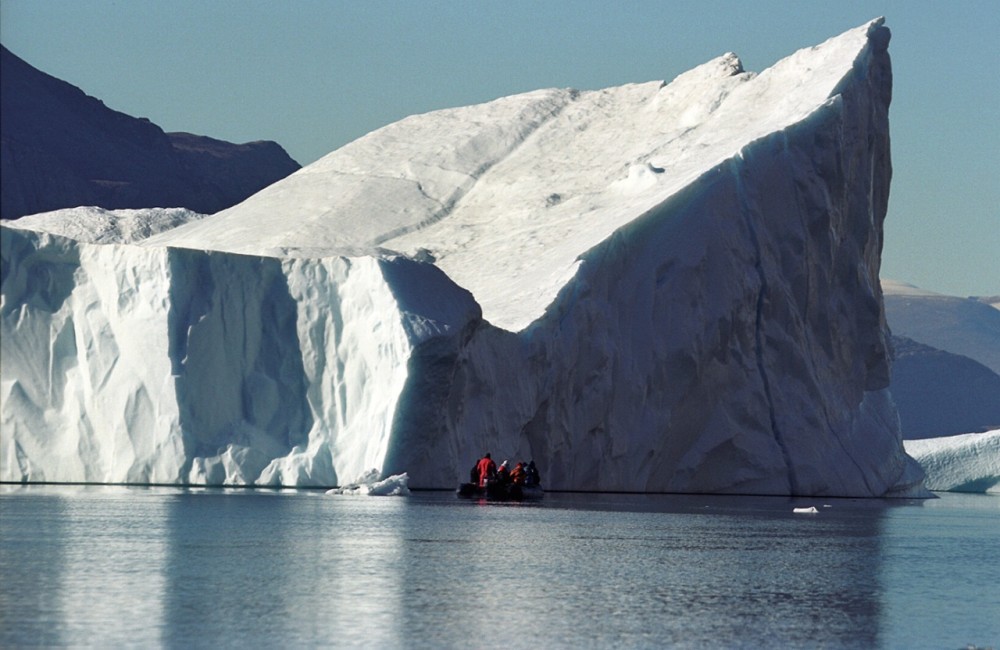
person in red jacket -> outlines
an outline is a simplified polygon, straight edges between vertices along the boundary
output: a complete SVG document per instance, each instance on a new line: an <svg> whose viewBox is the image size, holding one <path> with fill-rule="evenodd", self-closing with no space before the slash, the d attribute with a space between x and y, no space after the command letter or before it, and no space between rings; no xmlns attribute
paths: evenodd
<svg viewBox="0 0 1000 650"><path fill-rule="evenodd" d="M485 487L487 480L493 478L496 472L496 465L492 459L490 453L486 453L483 458L478 461L477 466L479 473L479 487Z"/></svg>
<svg viewBox="0 0 1000 650"><path fill-rule="evenodd" d="M524 462L522 461L516 464L510 475L511 482L517 485L525 485L527 475Z"/></svg>

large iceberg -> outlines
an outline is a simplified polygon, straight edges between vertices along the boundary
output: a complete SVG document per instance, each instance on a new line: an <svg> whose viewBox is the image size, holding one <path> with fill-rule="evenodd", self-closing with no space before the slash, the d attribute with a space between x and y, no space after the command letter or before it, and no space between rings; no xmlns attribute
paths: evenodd
<svg viewBox="0 0 1000 650"><path fill-rule="evenodd" d="M407 473L411 488L453 488L482 453L536 461L549 489L869 496L920 494L921 471L903 449L889 385L889 348L878 275L891 172L888 121L891 81L887 29L879 19L785 59L759 75L745 72L735 54L724 55L674 79L594 91L544 90L407 118L357 140L229 209L129 244L99 244L23 225L5 225L2 248L2 480L326 486L353 483L376 467L381 477Z"/></svg>

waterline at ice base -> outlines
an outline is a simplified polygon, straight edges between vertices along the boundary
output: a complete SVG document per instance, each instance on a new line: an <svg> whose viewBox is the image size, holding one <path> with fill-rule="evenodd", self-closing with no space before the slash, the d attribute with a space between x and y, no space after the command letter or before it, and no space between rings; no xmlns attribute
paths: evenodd
<svg viewBox="0 0 1000 650"><path fill-rule="evenodd" d="M210 216L190 215L162 230L118 227L119 237L98 238L87 224L137 216L77 209L4 223L2 243L2 456L2 481L302 486L345 486L375 468L383 478L406 472L411 488L454 488L486 449L539 464L548 490L856 496L924 496L921 470L903 449L896 411L889 393L890 353L878 275L891 172L888 113L891 91L888 29L878 19L785 59L759 74L745 72L737 56L728 53L673 79L591 91L548 89L410 117L366 135L231 208Z"/></svg>

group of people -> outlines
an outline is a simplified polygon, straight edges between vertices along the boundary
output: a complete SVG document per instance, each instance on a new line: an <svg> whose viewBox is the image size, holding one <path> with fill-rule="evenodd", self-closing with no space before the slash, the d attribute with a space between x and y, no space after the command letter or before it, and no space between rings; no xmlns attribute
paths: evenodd
<svg viewBox="0 0 1000 650"><path fill-rule="evenodd" d="M470 472L471 482L481 487L486 487L489 481L497 481L502 484L512 484L524 486L540 486L540 476L533 460L526 464L521 460L511 470L508 465L508 460L504 460L498 467L492 459L490 453L486 453L476 464Z"/></svg>

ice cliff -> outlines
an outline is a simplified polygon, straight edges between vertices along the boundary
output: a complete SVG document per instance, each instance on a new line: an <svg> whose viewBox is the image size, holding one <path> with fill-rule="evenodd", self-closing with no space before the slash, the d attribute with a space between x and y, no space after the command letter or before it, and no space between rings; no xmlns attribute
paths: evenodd
<svg viewBox="0 0 1000 650"><path fill-rule="evenodd" d="M891 81L887 30L880 19L789 57L759 75L745 72L736 56L728 53L674 79L593 91L545 90L408 118L367 135L227 210L128 244L91 243L40 228L4 226L2 250L2 480L289 485L344 485L376 468L382 476L408 472L410 487L454 487L480 454L537 461L549 489L879 496L919 492L921 471L904 452L889 386L888 340L878 275L891 172L888 121Z"/></svg>

